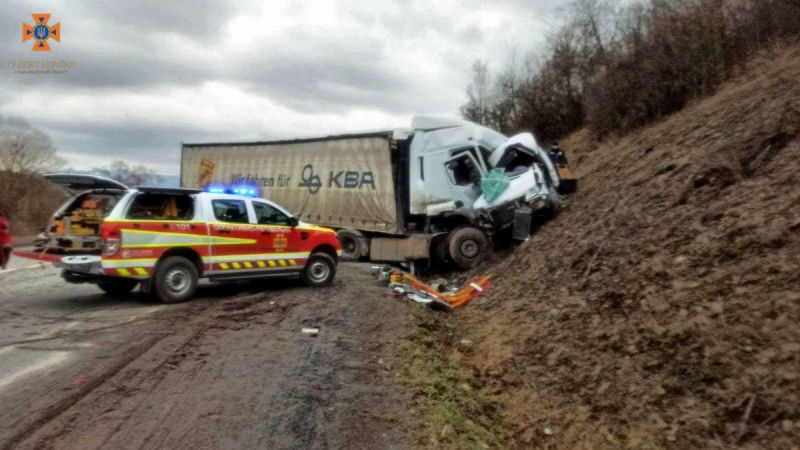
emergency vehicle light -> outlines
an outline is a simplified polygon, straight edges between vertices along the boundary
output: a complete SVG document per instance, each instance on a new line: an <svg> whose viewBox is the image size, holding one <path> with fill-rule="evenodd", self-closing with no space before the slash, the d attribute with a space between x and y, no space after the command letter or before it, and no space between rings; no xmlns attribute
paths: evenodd
<svg viewBox="0 0 800 450"><path fill-rule="evenodd" d="M235 194L249 196L255 196L255 191L254 189L246 188L237 188L233 190L234 195Z"/></svg>
<svg viewBox="0 0 800 450"><path fill-rule="evenodd" d="M219 187L209 187L206 192L213 193L224 193L255 197L257 193L256 189L245 187L240 187L232 189L227 189Z"/></svg>

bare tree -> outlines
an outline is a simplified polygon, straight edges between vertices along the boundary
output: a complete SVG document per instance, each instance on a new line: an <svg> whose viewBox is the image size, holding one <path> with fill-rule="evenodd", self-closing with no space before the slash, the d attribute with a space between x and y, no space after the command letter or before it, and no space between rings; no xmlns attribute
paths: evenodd
<svg viewBox="0 0 800 450"><path fill-rule="evenodd" d="M25 120L20 118L0 116L0 171L24 174L33 174L40 173L63 166L64 160L58 157L52 141L46 133L32 126Z"/></svg>
<svg viewBox="0 0 800 450"><path fill-rule="evenodd" d="M488 63L476 58L472 65L473 77L472 81L467 89L468 101L461 109L461 113L464 118L479 124L488 124L490 117L489 118L490 86L491 80Z"/></svg>
<svg viewBox="0 0 800 450"><path fill-rule="evenodd" d="M521 75L505 66L492 80L486 62L477 59L472 66L473 78L467 90L468 101L461 109L462 116L470 120L497 128L504 132L526 129L533 131L540 140L557 139L587 125L599 138L610 133L624 132L681 109L691 100L714 92L719 85L743 69L751 54L784 41L792 42L800 36L800 0L641 0L622 2L615 0L571 0L542 54L538 64L525 64Z"/></svg>
<svg viewBox="0 0 800 450"><path fill-rule="evenodd" d="M519 50L517 46L508 48L505 64L503 70L496 76L494 90L490 107L490 125L495 128L504 133L509 133L514 130L517 124L518 114L519 91L520 79L520 67Z"/></svg>
<svg viewBox="0 0 800 450"><path fill-rule="evenodd" d="M7 211L10 215L14 215L19 211L24 200L31 192L32 181L38 174L55 169L64 165L64 160L58 157L52 141L48 135L25 120L20 118L0 116L0 207Z"/></svg>
<svg viewBox="0 0 800 450"><path fill-rule="evenodd" d="M128 186L134 186L157 185L162 182L162 177L152 170L143 165L138 165L132 166L121 160L115 160L106 168L98 170L106 174L110 177Z"/></svg>

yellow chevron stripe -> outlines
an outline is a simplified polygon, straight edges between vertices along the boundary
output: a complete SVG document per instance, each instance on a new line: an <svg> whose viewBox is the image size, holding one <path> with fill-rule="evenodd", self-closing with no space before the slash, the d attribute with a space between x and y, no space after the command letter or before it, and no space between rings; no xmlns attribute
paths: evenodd
<svg viewBox="0 0 800 450"><path fill-rule="evenodd" d="M292 259L291 260L290 258L289 263L291 266L295 266L296 264L296 260Z"/></svg>
<svg viewBox="0 0 800 450"><path fill-rule="evenodd" d="M274 267L276 266L276 262L271 260L269 261L268 262L270 267Z"/></svg>
<svg viewBox="0 0 800 450"><path fill-rule="evenodd" d="M246 268L251 268L253 267L251 263L249 262L244 262L245 269Z"/></svg>
<svg viewBox="0 0 800 450"><path fill-rule="evenodd" d="M285 260L280 260L278 261L280 265L281 266L286 266L287 264Z"/></svg>
<svg viewBox="0 0 800 450"><path fill-rule="evenodd" d="M135 272L139 275L144 276L148 275L147 271L143 268L134 268Z"/></svg>
<svg viewBox="0 0 800 450"><path fill-rule="evenodd" d="M120 268L116 271L122 276L130 276L131 274L128 270L123 268Z"/></svg>
<svg viewBox="0 0 800 450"><path fill-rule="evenodd" d="M232 265L235 269L240 269L242 265L237 262L233 262Z"/></svg>
<svg viewBox="0 0 800 450"><path fill-rule="evenodd" d="M257 263L258 267L261 267L262 268L266 266L266 264L262 261L258 261Z"/></svg>
<svg viewBox="0 0 800 450"><path fill-rule="evenodd" d="M220 267L225 270L227 270L229 267L227 263L220 263Z"/></svg>

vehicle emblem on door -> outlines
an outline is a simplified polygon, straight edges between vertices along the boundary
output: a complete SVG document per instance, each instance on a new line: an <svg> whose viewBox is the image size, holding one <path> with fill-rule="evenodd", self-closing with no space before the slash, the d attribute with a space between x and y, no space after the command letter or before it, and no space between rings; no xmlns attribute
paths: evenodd
<svg viewBox="0 0 800 450"><path fill-rule="evenodd" d="M287 247L288 241L284 234L278 234L274 237L273 242L273 246L276 251L282 251Z"/></svg>

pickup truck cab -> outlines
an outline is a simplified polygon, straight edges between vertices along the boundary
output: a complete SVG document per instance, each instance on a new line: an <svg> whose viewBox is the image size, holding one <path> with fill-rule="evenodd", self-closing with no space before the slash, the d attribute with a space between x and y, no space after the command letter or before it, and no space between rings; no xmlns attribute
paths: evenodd
<svg viewBox="0 0 800 450"><path fill-rule="evenodd" d="M46 177L74 192L90 186L60 208L34 248L16 252L18 256L51 261L62 270L66 281L76 283L94 283L105 292L112 294L128 293L138 285L164 303L175 303L187 300L194 295L199 279L206 278L213 282L234 281L260 278L298 276L308 286L326 286L334 279L341 252L335 231L301 222L275 203L255 197L255 189L236 189L234 194L222 189L205 192L199 190L162 188L129 188L114 181L89 175L57 174Z"/></svg>

